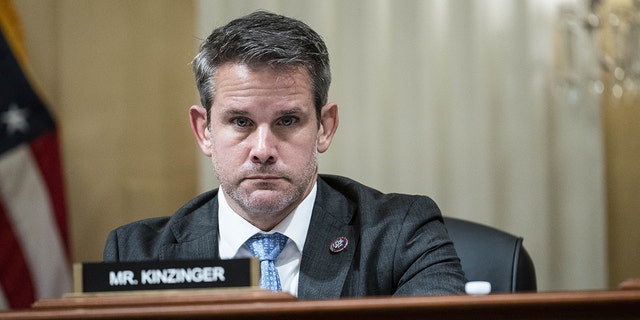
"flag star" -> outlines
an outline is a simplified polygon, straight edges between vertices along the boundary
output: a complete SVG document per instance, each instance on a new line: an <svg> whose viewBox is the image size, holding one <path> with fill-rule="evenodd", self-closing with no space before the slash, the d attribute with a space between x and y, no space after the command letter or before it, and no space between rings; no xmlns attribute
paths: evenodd
<svg viewBox="0 0 640 320"><path fill-rule="evenodd" d="M7 111L0 115L0 122L6 123L6 130L8 135L11 135L19 131L24 133L28 131L29 127L27 120L27 113L28 113L26 109L22 109L15 103L11 103Z"/></svg>

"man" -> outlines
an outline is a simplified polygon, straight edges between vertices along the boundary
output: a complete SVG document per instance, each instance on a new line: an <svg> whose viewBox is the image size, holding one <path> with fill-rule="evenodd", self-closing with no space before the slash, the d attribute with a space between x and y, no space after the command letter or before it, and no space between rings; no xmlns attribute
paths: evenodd
<svg viewBox="0 0 640 320"><path fill-rule="evenodd" d="M265 287L289 292L302 299L320 299L377 295L412 295L463 293L465 280L457 255L444 227L439 209L428 197L381 193L347 178L318 174L317 155L328 149L338 126L338 105L327 101L330 79L328 52L320 36L302 22L282 16L260 11L235 20L216 30L204 41L193 63L202 106L192 106L189 111L192 130L203 153L210 158L221 187L196 197L170 217L148 219L118 228L109 235L104 253L104 261L126 261L260 257ZM264 259L261 254L274 248L281 252Z"/></svg>

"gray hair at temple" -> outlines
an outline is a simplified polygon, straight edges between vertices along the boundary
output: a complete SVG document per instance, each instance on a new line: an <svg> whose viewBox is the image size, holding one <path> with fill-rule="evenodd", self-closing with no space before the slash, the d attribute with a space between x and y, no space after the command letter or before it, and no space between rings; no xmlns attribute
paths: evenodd
<svg viewBox="0 0 640 320"><path fill-rule="evenodd" d="M236 19L221 27L214 29L210 36L201 44L200 49L193 61L193 68L201 102L207 113L207 122L210 122L210 111L215 95L215 88L214 77L217 69L225 63L237 63L244 64L252 68L270 67L276 70L283 70L302 66L308 71L312 84L317 119L319 122L321 109L327 102L331 76L328 51L324 42L320 36L306 24L298 20L264 11L257 11L243 17Z"/></svg>

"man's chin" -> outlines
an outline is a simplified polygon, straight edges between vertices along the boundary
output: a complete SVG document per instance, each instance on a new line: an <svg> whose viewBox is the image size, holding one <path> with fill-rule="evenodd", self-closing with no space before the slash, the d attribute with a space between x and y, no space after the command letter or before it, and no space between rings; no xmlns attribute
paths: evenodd
<svg viewBox="0 0 640 320"><path fill-rule="evenodd" d="M260 189L252 191L248 195L248 202L261 205L267 206L271 206L271 204L277 204L290 201L291 200L286 197L285 193L280 190L268 189Z"/></svg>
<svg viewBox="0 0 640 320"><path fill-rule="evenodd" d="M256 214L276 214L280 213L284 210L291 205L291 200L284 197L280 194L273 194L273 191L261 191L260 193L251 195L250 199L244 203L245 210L247 210Z"/></svg>
<svg viewBox="0 0 640 320"><path fill-rule="evenodd" d="M251 191L248 192L267 191L276 191L286 186L286 179L247 179L241 182L241 187Z"/></svg>

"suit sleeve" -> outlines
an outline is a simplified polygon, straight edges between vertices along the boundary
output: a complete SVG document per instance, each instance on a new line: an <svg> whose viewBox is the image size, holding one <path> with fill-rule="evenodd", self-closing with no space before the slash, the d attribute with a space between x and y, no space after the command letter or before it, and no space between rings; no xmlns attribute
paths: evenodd
<svg viewBox="0 0 640 320"><path fill-rule="evenodd" d="M418 197L409 207L402 223L401 231L397 240L394 261L394 273L397 285L394 295L442 295L463 293L466 280L460 264L460 261L445 228L440 212L436 204L429 197Z"/></svg>

